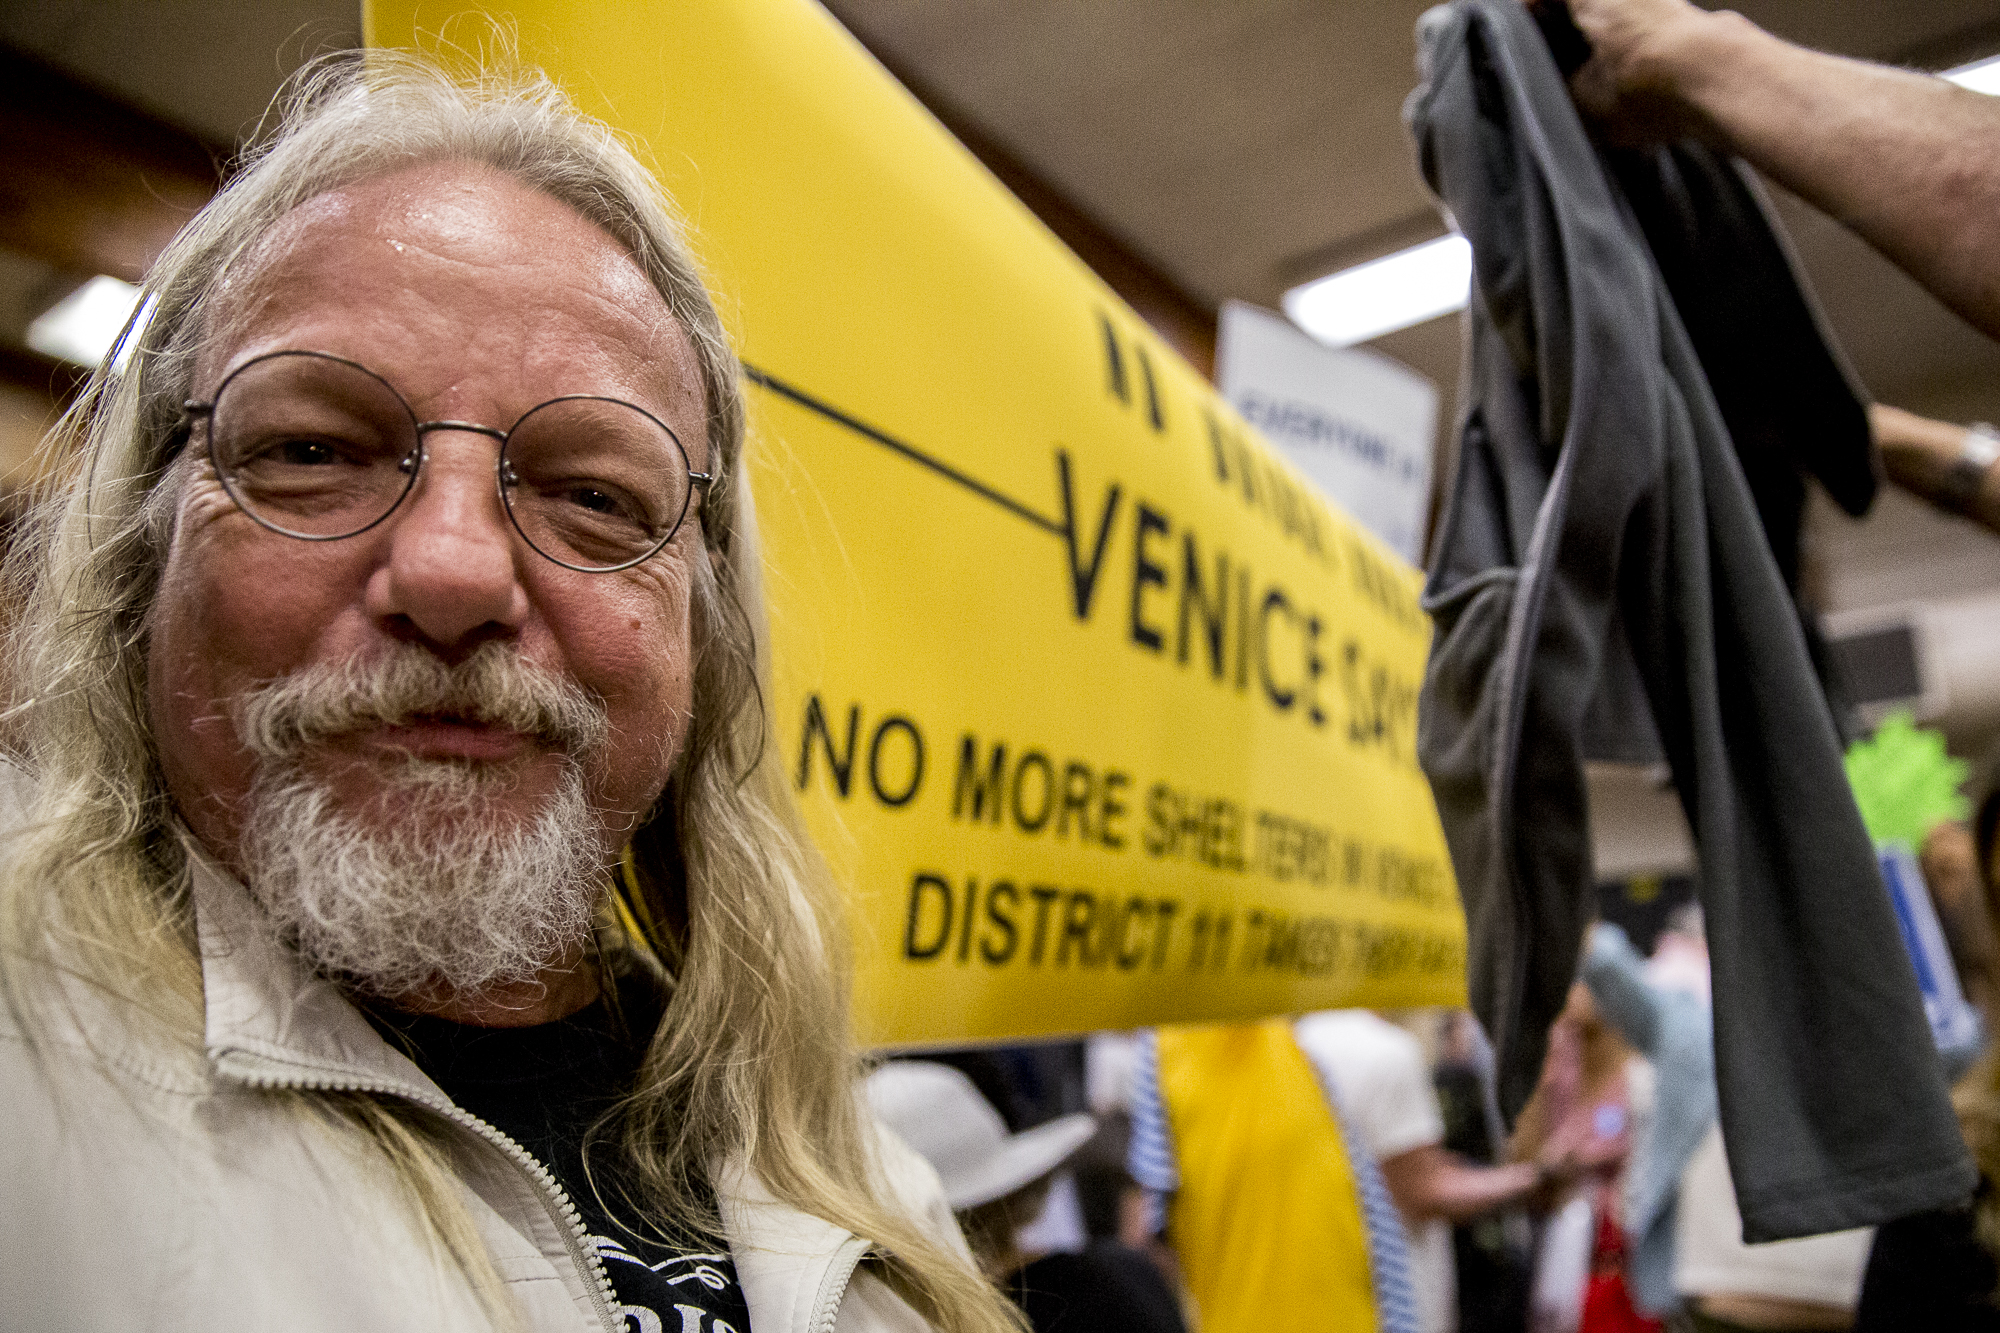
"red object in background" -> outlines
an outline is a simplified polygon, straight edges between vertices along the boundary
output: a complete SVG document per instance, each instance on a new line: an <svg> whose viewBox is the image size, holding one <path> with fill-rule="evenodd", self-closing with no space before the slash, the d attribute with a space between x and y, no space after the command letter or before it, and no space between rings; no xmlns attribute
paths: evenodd
<svg viewBox="0 0 2000 1333"><path fill-rule="evenodd" d="M1633 1306L1624 1276L1626 1250L1624 1237L1615 1219L1616 1204L1615 1193L1607 1186L1600 1195L1597 1208L1598 1226L1592 1258L1592 1270L1586 1286L1578 1333L1663 1333L1662 1320L1641 1315Z"/></svg>

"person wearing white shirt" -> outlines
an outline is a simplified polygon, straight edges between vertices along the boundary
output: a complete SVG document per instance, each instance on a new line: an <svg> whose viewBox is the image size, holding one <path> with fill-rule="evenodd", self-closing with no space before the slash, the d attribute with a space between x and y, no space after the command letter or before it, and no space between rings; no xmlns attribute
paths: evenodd
<svg viewBox="0 0 2000 1333"><path fill-rule="evenodd" d="M1416 1037L1366 1009L1307 1014L1294 1025L1296 1040L1339 1105L1348 1124L1380 1166L1383 1178L1403 1215L1410 1242L1411 1276L1426 1333L1452 1333L1458 1325L1451 1226L1527 1200L1561 1178L1559 1170L1532 1162L1482 1167L1444 1149L1444 1122L1428 1064Z"/></svg>

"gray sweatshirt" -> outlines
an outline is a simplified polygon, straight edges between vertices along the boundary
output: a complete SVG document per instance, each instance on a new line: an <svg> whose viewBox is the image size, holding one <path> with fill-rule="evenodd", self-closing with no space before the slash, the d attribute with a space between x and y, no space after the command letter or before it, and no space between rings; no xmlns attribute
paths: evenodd
<svg viewBox="0 0 2000 1333"><path fill-rule="evenodd" d="M1497 1047L1502 1108L1512 1116L1532 1092L1551 1023L1574 976L1592 885L1583 766L1588 714L1625 645L1695 834L1714 979L1715 1051L1721 1118L1750 1241L1862 1226L1966 1195L1975 1179L1952 1116L1914 978L1843 770L1833 721L1703 369L1638 232L1583 129L1547 47L1519 0L1456 0L1419 26L1425 80L1407 108L1427 180L1474 247L1474 287L1458 454L1425 593L1437 627L1421 705L1419 749L1443 818L1469 920L1471 1000Z"/></svg>

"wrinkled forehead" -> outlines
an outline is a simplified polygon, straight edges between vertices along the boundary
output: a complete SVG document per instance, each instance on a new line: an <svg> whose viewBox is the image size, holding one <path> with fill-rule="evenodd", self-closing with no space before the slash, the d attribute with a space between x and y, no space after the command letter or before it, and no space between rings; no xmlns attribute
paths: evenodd
<svg viewBox="0 0 2000 1333"><path fill-rule="evenodd" d="M436 352L456 348L489 364L532 363L540 346L562 346L572 359L594 355L600 386L699 406L700 378L688 337L638 262L618 240L562 202L493 167L450 161L418 164L370 176L311 198L286 214L229 266L208 304L195 375L196 392L211 391L233 365L283 344L341 353L371 365L417 350L430 353L427 381L398 386L417 396L446 387L449 366Z"/></svg>

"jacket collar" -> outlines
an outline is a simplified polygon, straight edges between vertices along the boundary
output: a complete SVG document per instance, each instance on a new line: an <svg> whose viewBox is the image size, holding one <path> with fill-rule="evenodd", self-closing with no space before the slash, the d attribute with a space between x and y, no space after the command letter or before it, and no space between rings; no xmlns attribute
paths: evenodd
<svg viewBox="0 0 2000 1333"><path fill-rule="evenodd" d="M365 1087L435 1104L446 1098L415 1064L384 1041L334 984L314 974L276 935L248 890L209 856L191 837L187 837L203 979L206 1053L213 1067L227 1079L260 1086Z"/></svg>
<svg viewBox="0 0 2000 1333"><path fill-rule="evenodd" d="M390 1046L332 983L316 975L277 938L250 892L189 838L191 882L203 971L206 1052L214 1070L232 1081L259 1087L368 1088L438 1107L450 1102L413 1062ZM737 1157L712 1173L724 1227L755 1328L827 1330L853 1269L869 1248L868 1241L779 1200L748 1163Z"/></svg>
<svg viewBox="0 0 2000 1333"><path fill-rule="evenodd" d="M737 1158L715 1173L714 1181L721 1218L753 1329L786 1329L817 1333L830 1330L839 1304L855 1268L871 1248L870 1243L835 1224L803 1212L779 1200L748 1164Z"/></svg>

